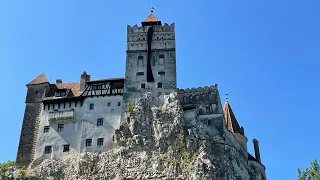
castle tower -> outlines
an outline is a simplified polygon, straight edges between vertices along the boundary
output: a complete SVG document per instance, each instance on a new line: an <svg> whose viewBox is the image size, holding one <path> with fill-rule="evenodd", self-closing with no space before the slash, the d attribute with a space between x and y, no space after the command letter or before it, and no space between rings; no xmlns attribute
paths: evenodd
<svg viewBox="0 0 320 180"><path fill-rule="evenodd" d="M174 22L170 25L166 24L162 25L161 21L157 19L152 10L150 14L146 20L142 22L142 26L134 25L132 28L129 24L127 27L127 39L126 64L124 94L124 102L128 102L131 99L139 97L144 92L151 92L158 96L158 92L167 93L176 90L176 61L175 38Z"/></svg>
<svg viewBox="0 0 320 180"><path fill-rule="evenodd" d="M244 133L244 128L240 126L237 120L229 103L228 100L227 100L224 105L223 109L225 120L226 125L228 130L234 134L236 138L244 149L247 151L247 141L248 141Z"/></svg>
<svg viewBox="0 0 320 180"><path fill-rule="evenodd" d="M37 136L38 127L39 121L43 107L41 100L49 90L50 86L45 74L41 74L26 85L28 89L25 102L26 104L23 121L20 138L17 155L16 161L16 165L20 166L25 165L29 165L32 161L34 157L34 152Z"/></svg>

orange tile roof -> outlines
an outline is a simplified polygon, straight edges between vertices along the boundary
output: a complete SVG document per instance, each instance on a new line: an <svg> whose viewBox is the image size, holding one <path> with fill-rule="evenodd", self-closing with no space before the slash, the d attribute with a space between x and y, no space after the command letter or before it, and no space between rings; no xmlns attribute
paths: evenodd
<svg viewBox="0 0 320 180"><path fill-rule="evenodd" d="M26 85L32 85L45 83L49 83L49 82L46 77L44 73L41 74L33 80Z"/></svg>
<svg viewBox="0 0 320 180"><path fill-rule="evenodd" d="M70 83L58 83L54 85L56 85L58 89L71 89L71 90L74 95L75 96L79 96L81 94L80 91L80 83L78 82L74 82Z"/></svg>
<svg viewBox="0 0 320 180"><path fill-rule="evenodd" d="M224 105L223 111L224 113L226 123L228 130L232 131L231 132L240 134L244 135L241 129L239 124L238 123L234 114L229 103L227 101Z"/></svg>
<svg viewBox="0 0 320 180"><path fill-rule="evenodd" d="M155 22L159 21L156 17L152 11L145 21L142 22Z"/></svg>

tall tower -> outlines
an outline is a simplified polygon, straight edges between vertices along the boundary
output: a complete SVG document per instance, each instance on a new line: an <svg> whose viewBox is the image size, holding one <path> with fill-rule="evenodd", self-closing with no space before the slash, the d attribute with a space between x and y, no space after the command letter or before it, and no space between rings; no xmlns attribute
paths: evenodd
<svg viewBox="0 0 320 180"><path fill-rule="evenodd" d="M174 22L170 25L166 24L162 25L161 21L157 19L152 10L150 14L146 20L142 22L142 26L134 25L132 28L129 24L127 27L127 39L126 62L125 82L124 91L124 102L127 102L131 99L136 98L141 96L141 93L150 92L157 96L159 92L166 93L176 90L176 60L175 37Z"/></svg>

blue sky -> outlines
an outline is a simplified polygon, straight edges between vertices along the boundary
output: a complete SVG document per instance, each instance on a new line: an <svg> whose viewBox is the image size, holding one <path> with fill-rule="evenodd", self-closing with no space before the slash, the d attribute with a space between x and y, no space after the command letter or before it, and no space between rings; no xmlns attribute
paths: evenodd
<svg viewBox="0 0 320 180"><path fill-rule="evenodd" d="M266 166L268 179L295 179L297 167L307 167L313 158L320 160L319 125L319 113L320 88L319 79L320 37L319 12L320 0L248 0L244 1L234 0L219 1L215 0L200 1L164 0L153 0L156 16L164 22L176 22L177 64L178 87L183 88L218 84L224 102L224 93L229 93L229 101L241 125L245 127L249 151L253 153L252 138L256 138L260 141L261 159ZM52 82L61 77L64 82L79 81L80 75L85 69L93 79L124 76L126 39L126 25L138 24L148 16L150 9L150 0L121 0L113 1L97 0L93 1L77 0L57 0L53 1L33 0L12 0L0 2L0 73L2 104L0 111L2 124L0 134L1 139L0 162L15 158L19 139L25 104L26 84L43 71Z"/></svg>

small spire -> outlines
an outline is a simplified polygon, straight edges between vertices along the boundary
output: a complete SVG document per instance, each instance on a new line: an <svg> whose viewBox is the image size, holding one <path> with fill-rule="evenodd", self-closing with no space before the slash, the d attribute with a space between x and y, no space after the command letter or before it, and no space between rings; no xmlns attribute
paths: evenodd
<svg viewBox="0 0 320 180"><path fill-rule="evenodd" d="M151 13L155 12L154 11L154 8L152 4L152 2L150 3L151 7Z"/></svg>
<svg viewBox="0 0 320 180"><path fill-rule="evenodd" d="M226 95L226 101L227 103L229 98L228 97L228 93L224 94Z"/></svg>

